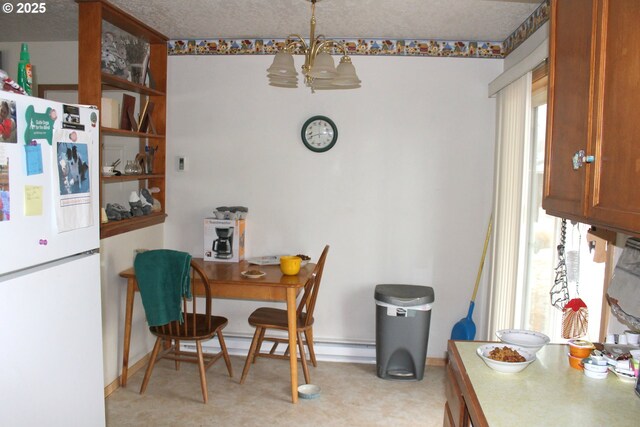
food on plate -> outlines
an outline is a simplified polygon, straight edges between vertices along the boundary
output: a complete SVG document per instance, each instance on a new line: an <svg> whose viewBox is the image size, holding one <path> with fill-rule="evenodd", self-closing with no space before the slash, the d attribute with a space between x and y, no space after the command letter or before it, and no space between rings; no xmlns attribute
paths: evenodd
<svg viewBox="0 0 640 427"><path fill-rule="evenodd" d="M489 353L488 357L493 360L505 362L524 362L527 360L517 351L506 346L502 347L503 348L496 347Z"/></svg>
<svg viewBox="0 0 640 427"><path fill-rule="evenodd" d="M300 260L306 261L310 260L310 257L306 255L302 254L296 254L298 255L294 255L296 256L300 258L302 259Z"/></svg>
<svg viewBox="0 0 640 427"><path fill-rule="evenodd" d="M244 274L250 276L255 276L263 274L263 272L259 270L249 270L244 273Z"/></svg>

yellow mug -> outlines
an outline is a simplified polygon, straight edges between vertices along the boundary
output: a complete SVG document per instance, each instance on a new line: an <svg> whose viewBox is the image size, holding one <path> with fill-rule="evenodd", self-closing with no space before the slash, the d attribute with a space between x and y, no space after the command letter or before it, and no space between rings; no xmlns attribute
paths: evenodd
<svg viewBox="0 0 640 427"><path fill-rule="evenodd" d="M299 273L301 265L301 258L296 256L281 256L280 259L280 268L283 274L288 275L296 275Z"/></svg>

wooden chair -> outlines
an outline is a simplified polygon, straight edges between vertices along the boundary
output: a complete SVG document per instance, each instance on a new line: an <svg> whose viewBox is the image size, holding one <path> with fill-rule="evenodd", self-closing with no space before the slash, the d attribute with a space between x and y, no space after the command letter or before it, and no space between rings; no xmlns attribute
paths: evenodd
<svg viewBox="0 0 640 427"><path fill-rule="evenodd" d="M197 298L189 299L182 297L183 323L175 321L165 325L150 327L150 332L157 336L156 342L151 355L141 387L140 394L145 392L157 358L167 358L175 361L176 371L181 361L198 364L199 368L201 386L204 403L208 403L208 397L206 377L206 370L221 357L224 358L230 377L233 377L232 366L221 330L229 323L225 317L211 315L212 307L210 285L205 272L191 260L191 280L198 277L201 282L205 292L205 314L197 313ZM216 354L203 354L201 342L213 338L216 333L222 350ZM180 350L180 341L195 341L197 352ZM174 344L160 352L163 341Z"/></svg>
<svg viewBox="0 0 640 427"><path fill-rule="evenodd" d="M287 310L263 307L253 311L248 320L250 325L256 328L249 352L246 359L240 382L242 384L247 376L250 366L259 357L283 359L289 359L289 346L283 354L276 354L275 351L279 343L288 343L288 338L272 337L266 337L265 332L269 329L288 331ZM310 359L314 367L317 366L316 358L313 346L313 334L312 329L314 321L313 314L327 254L330 248L326 245L312 274L305 284L303 294L297 308L297 340L305 379L306 383L310 383L310 379L304 347L305 342L309 350ZM260 352L263 341L273 342L273 346L268 353ZM304 342L302 338L303 332L305 337Z"/></svg>

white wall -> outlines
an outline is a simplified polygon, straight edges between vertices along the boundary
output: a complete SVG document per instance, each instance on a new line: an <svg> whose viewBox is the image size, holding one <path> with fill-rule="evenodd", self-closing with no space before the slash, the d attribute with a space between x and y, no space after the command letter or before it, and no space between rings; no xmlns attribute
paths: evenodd
<svg viewBox="0 0 640 427"><path fill-rule="evenodd" d="M119 273L133 265L134 250L140 248L154 249L163 248L164 243L163 224L146 228L115 236L101 240L101 284L103 339L104 365L104 375L105 387L117 379L120 374L122 362L125 310L126 287L127 281L119 276ZM129 354L129 367L144 357L152 349L155 339L149 332L139 294L135 294L131 346Z"/></svg>
<svg viewBox="0 0 640 427"><path fill-rule="evenodd" d="M465 316L475 279L491 207L495 119L494 100L487 98L487 84L503 70L501 60L388 57L353 57L364 87L354 91L334 91L311 94L307 88L281 89L268 86L266 72L273 56L169 57L168 98L168 150L166 246L203 256L202 220L220 205L248 205L247 256L287 253L308 253L316 261L325 243L331 245L318 303L314 335L320 340L375 341L374 287L381 283L403 283L433 286L435 295L428 355L443 358L453 324ZM300 142L300 129L305 120L317 113L331 117L339 128L338 144L326 154L311 153ZM252 333L246 318L260 302L216 300L213 307L231 320L225 333ZM176 172L175 156L187 156L188 170Z"/></svg>

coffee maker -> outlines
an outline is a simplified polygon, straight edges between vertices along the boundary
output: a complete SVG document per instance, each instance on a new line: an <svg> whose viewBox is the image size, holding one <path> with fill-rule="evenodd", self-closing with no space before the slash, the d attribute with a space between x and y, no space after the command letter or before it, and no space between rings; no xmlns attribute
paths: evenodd
<svg viewBox="0 0 640 427"><path fill-rule="evenodd" d="M215 229L218 239L214 240L213 244L212 249L215 254L215 258L222 259L228 259L232 258L233 254L232 242L234 227L216 227Z"/></svg>

